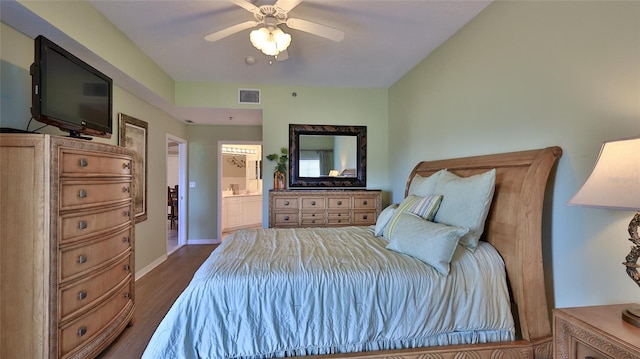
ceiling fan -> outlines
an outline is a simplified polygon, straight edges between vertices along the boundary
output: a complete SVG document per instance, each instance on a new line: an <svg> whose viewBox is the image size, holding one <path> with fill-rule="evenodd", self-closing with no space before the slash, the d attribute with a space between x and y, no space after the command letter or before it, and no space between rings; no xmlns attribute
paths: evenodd
<svg viewBox="0 0 640 359"><path fill-rule="evenodd" d="M285 24L289 28L305 32L331 40L338 42L344 40L344 32L330 27L306 20L288 17L288 13L304 0L278 0L272 5L263 5L257 6L245 0L228 0L231 2L245 9L253 14L255 19L237 24L216 32L210 34L204 37L204 40L214 42L222 39L244 30L262 25L259 29L252 31L250 38L253 45L264 53L270 56L275 56L277 60L281 61L289 57L286 50L291 40L290 35L284 33L277 25Z"/></svg>

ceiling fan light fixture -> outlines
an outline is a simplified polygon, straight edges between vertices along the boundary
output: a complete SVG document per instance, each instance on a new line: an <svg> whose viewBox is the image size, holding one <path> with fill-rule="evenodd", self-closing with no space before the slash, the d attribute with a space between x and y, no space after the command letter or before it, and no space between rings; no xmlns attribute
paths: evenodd
<svg viewBox="0 0 640 359"><path fill-rule="evenodd" d="M279 53L287 49L291 42L291 36L285 33L279 28L276 26L271 30L266 27L254 30L250 34L250 40L253 46L264 53L266 55L271 56L275 56Z"/></svg>

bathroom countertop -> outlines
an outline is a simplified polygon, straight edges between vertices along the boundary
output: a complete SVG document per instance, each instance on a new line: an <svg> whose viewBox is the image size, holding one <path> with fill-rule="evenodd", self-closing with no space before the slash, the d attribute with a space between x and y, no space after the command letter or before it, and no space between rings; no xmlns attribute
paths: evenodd
<svg viewBox="0 0 640 359"><path fill-rule="evenodd" d="M258 196L262 196L262 193L245 193L235 194L235 195L231 193L223 193L223 198L230 197L239 197Z"/></svg>

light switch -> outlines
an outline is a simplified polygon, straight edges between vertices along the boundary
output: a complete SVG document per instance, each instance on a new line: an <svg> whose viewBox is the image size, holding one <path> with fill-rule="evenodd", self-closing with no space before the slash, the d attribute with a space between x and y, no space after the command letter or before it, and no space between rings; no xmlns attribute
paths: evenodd
<svg viewBox="0 0 640 359"><path fill-rule="evenodd" d="M189 183L189 187L191 188L195 188L196 186L196 182L194 181L190 181Z"/></svg>

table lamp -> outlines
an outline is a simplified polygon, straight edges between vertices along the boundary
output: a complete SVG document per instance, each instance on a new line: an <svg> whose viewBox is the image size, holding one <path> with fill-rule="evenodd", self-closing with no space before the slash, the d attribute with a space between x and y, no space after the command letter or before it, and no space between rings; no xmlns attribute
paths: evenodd
<svg viewBox="0 0 640 359"><path fill-rule="evenodd" d="M567 204L599 208L637 211L629 225L628 230L630 236L629 240L633 243L630 253L626 257L623 263L626 267L627 274L640 286L640 276L638 260L640 256L640 237L639 233L640 221L640 136L637 137L610 141L604 143L592 172L582 187ZM622 310L622 317L625 321L640 328L640 305Z"/></svg>

